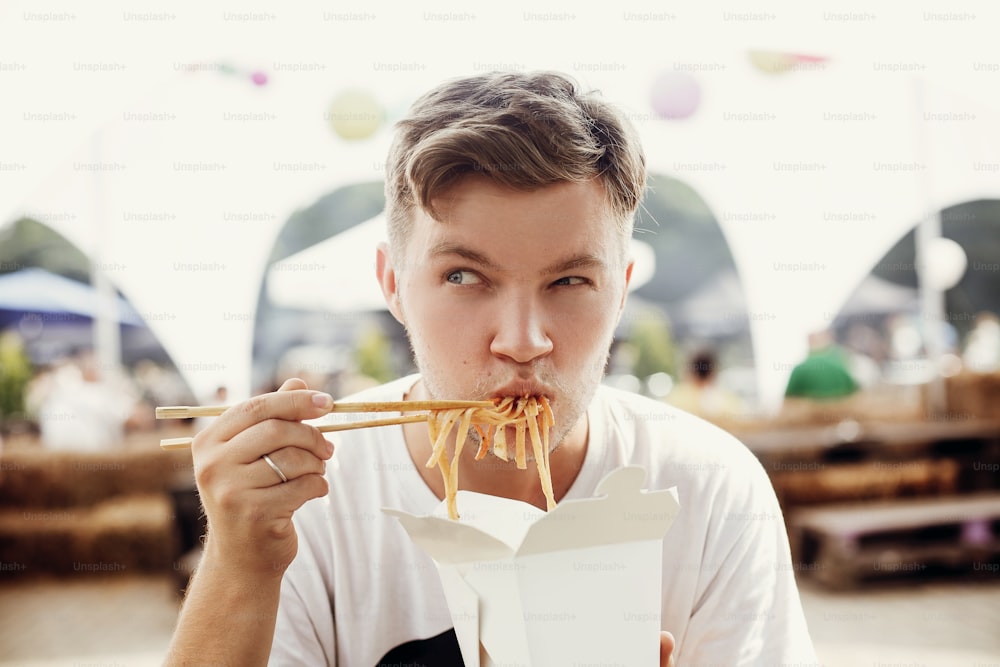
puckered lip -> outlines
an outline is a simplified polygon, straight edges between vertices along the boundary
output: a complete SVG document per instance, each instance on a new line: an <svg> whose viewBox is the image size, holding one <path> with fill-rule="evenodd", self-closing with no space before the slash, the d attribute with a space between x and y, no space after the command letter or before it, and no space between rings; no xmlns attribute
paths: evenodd
<svg viewBox="0 0 1000 667"><path fill-rule="evenodd" d="M552 394L550 390L539 383L533 382L515 382L504 386L491 393L492 400L499 400L509 397L519 398L528 397L544 397L550 400Z"/></svg>

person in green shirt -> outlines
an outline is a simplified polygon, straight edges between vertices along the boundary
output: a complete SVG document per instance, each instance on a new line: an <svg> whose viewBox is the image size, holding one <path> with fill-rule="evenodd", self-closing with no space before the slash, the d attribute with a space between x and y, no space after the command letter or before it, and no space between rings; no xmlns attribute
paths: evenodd
<svg viewBox="0 0 1000 667"><path fill-rule="evenodd" d="M809 335L809 352L806 358L793 368L786 387L785 396L789 398L799 398L823 400L844 398L858 391L859 385L849 369L847 355L835 342L830 331L822 331Z"/></svg>

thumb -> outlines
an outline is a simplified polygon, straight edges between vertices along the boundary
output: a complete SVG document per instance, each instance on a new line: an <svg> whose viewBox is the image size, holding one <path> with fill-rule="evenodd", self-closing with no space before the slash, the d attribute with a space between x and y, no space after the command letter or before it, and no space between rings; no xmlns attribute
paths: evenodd
<svg viewBox="0 0 1000 667"><path fill-rule="evenodd" d="M306 382L298 378L289 378L283 382L277 391L287 391L308 389Z"/></svg>
<svg viewBox="0 0 1000 667"><path fill-rule="evenodd" d="M673 656L676 643L672 634L665 631L661 631L660 636L660 667L674 667L675 663Z"/></svg>

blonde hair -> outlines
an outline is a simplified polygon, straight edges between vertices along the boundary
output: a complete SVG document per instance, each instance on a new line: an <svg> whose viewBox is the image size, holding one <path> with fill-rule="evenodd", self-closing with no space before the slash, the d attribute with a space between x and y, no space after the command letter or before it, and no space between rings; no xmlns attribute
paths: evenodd
<svg viewBox="0 0 1000 667"><path fill-rule="evenodd" d="M594 93L581 93L573 80L555 72L491 73L449 81L426 93L413 104L407 117L400 120L387 158L385 192L389 237L392 247L399 249L406 242L415 205L437 219L431 201L470 174L485 175L502 185L525 191L561 182L582 182L598 177L604 186L608 203L623 235L629 237L646 182L646 159L633 127L621 113Z"/></svg>

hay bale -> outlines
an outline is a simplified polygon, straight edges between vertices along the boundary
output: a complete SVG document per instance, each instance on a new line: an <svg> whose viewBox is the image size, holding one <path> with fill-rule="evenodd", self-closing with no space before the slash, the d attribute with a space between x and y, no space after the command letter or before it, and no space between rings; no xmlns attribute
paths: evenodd
<svg viewBox="0 0 1000 667"><path fill-rule="evenodd" d="M46 573L57 574L111 574L125 572L167 572L174 564L178 551L178 542L171 501L166 494L143 494L118 497L89 508L28 510L22 509L0 511L0 562L14 565L0 572L0 576Z"/></svg>
<svg viewBox="0 0 1000 667"><path fill-rule="evenodd" d="M38 448L14 449L4 452L2 463L4 476L0 485L0 507L43 508L65 508L94 505L117 496L136 494L166 492L180 485L194 484L190 452L165 452L154 446L153 448L101 453L55 452Z"/></svg>

